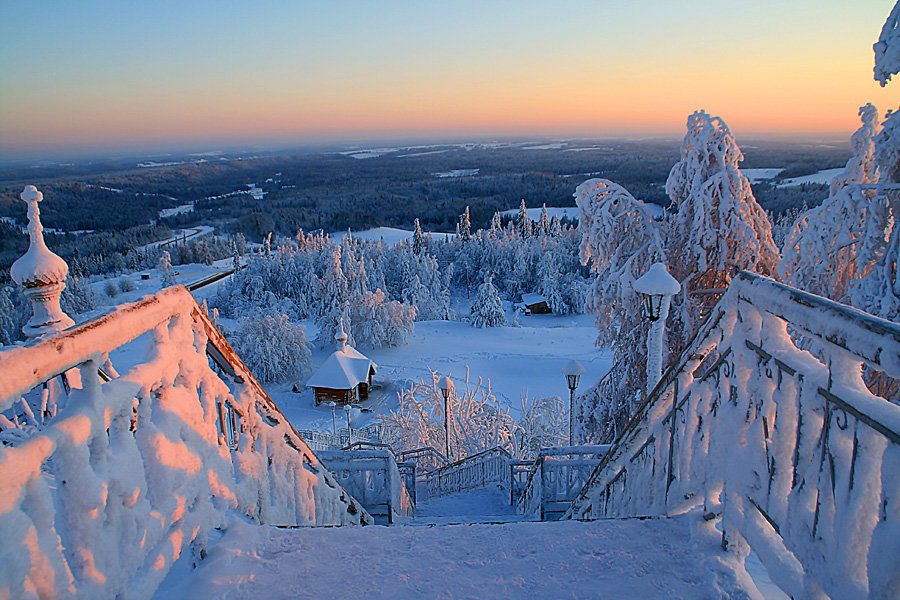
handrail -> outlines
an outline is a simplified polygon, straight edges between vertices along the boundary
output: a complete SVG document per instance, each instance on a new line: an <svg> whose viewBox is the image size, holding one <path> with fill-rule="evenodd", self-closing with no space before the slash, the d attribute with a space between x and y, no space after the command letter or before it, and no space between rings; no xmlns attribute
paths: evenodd
<svg viewBox="0 0 900 600"><path fill-rule="evenodd" d="M298 434L183 285L175 286L58 334L0 350L0 407L8 407L32 389L66 372L73 376L71 388L65 392L65 404L50 421L0 450L0 596L21 596L26 589L40 589L47 595L73 594L85 597L114 597L126 590L134 597L149 597L181 552L189 550L203 556L207 538L214 528L226 526L230 513L259 522L292 525L370 523L372 517L340 486ZM145 334L149 336L147 360L106 381L98 374L107 354ZM232 379L232 387L210 367L210 358ZM30 530L37 538L22 537Z"/></svg>
<svg viewBox="0 0 900 600"><path fill-rule="evenodd" d="M602 458L612 446L608 444L602 445L564 446L542 448L530 469L522 490L518 498L518 512L525 514L539 513L541 520L546 520L548 513L558 516L565 513L574 497L582 488Z"/></svg>
<svg viewBox="0 0 900 600"><path fill-rule="evenodd" d="M430 496L438 495L470 489L476 489L484 487L492 483L498 483L503 486L508 485L509 473L509 464L512 459L511 454L504 448L498 446L474 454L429 472L425 476L425 482Z"/></svg>
<svg viewBox="0 0 900 600"><path fill-rule="evenodd" d="M733 541L753 548L776 584L793 597L865 598L887 597L896 592L891 565L900 564L900 552L892 533L900 524L896 506L900 482L892 473L900 472L900 406L868 390L862 374L875 372L900 380L900 325L747 272L740 272L678 362L669 368L591 475L565 516L581 519L682 513L697 508L709 519L720 519L724 546Z"/></svg>

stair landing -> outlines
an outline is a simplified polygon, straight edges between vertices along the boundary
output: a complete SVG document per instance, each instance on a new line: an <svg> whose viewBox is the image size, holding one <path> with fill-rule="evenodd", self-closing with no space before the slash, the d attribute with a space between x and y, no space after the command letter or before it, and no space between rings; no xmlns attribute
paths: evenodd
<svg viewBox="0 0 900 600"><path fill-rule="evenodd" d="M586 523L569 521L415 526L277 529L232 522L225 536L211 548L206 559L179 582L168 581L155 598L166 598L166 589L178 592L175 597L249 599L297 598L360 599L465 598L491 599L510 598L751 598L742 584L746 575L719 546L717 531L690 514L676 518L609 520Z"/></svg>

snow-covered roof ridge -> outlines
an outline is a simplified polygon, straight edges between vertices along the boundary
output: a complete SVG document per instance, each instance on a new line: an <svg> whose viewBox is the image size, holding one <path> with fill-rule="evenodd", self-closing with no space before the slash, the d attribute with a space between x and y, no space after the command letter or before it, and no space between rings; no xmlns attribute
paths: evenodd
<svg viewBox="0 0 900 600"><path fill-rule="evenodd" d="M367 382L370 370L375 370L378 366L370 359L351 346L345 345L329 356L320 368L307 381L307 387L319 387L333 389L351 389L362 383Z"/></svg>

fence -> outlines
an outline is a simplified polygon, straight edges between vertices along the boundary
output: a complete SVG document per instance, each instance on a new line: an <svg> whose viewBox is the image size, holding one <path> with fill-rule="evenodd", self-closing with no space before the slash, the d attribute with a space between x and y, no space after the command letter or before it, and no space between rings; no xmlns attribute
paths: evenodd
<svg viewBox="0 0 900 600"><path fill-rule="evenodd" d="M792 597L857 599L897 597L900 559L900 406L870 392L865 378L900 378L900 325L748 273L741 273L732 283L713 314L677 364L670 368L592 475L567 514L578 519L679 513L699 507L708 519L721 519L723 544L748 542L766 567L772 580Z"/></svg>
<svg viewBox="0 0 900 600"><path fill-rule="evenodd" d="M196 561L205 554L206 537L216 528L226 527L229 513L261 523L285 525L336 525L371 522L371 517L350 497L298 435L186 289L178 285L64 332L0 351L0 410L30 405L22 397L37 398L40 417L18 429L6 419L3 429L16 428L18 434L5 437L0 452L0 587L1 597L39 597L148 598L183 552L192 551ZM147 356L105 382L97 373L109 353L132 343L146 349ZM210 357L224 375L217 374L210 365Z"/></svg>
<svg viewBox="0 0 900 600"><path fill-rule="evenodd" d="M504 486L509 485L509 466L511 459L509 452L499 446L470 456L432 471L425 475L425 483L429 496L433 497L466 490L482 488L494 483Z"/></svg>
<svg viewBox="0 0 900 600"><path fill-rule="evenodd" d="M355 449L342 451L320 451L319 456L328 469L351 495L362 504L366 511L382 524L391 524L399 517L413 516L415 504L414 496L415 482L415 465L403 465L402 472L391 451L387 449ZM413 493L409 492L411 482Z"/></svg>
<svg viewBox="0 0 900 600"><path fill-rule="evenodd" d="M584 486L593 471L600 462L601 457L610 449L611 445L596 445L590 446L550 447L541 449L537 459L533 462L518 498L518 509L520 513L530 515L539 514L541 520L556 520L566 512L572 501Z"/></svg>

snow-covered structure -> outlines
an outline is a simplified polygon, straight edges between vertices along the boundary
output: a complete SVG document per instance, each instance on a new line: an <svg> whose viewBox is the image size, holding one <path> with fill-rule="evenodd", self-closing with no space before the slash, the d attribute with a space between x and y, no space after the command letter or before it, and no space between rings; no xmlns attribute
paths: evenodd
<svg viewBox="0 0 900 600"><path fill-rule="evenodd" d="M372 382L372 378L376 371L376 364L370 359L348 344L348 336L342 329L336 336L339 347L307 381L307 386L314 389L316 405L326 402L335 402L339 404L351 404L367 398Z"/></svg>
<svg viewBox="0 0 900 600"><path fill-rule="evenodd" d="M542 294L532 293L523 293L521 296L521 301L518 306L527 314L547 314L552 312L548 304L548 298Z"/></svg>
<svg viewBox="0 0 900 600"><path fill-rule="evenodd" d="M73 325L74 321L61 310L60 297L66 286L68 266L61 258L48 249L43 239L43 228L40 221L38 204L44 197L33 185L27 185L19 197L28 204L28 231L30 243L27 253L14 262L10 271L12 279L23 288L24 294L31 300L33 313L23 329L24 333L31 337L57 332Z"/></svg>

